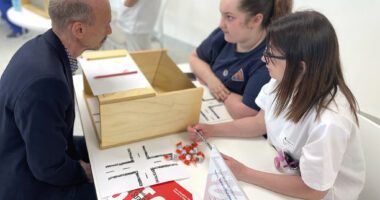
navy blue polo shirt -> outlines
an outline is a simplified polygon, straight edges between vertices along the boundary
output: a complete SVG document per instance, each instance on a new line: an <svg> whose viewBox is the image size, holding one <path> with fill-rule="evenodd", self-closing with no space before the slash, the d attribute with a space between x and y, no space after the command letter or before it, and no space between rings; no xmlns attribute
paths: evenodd
<svg viewBox="0 0 380 200"><path fill-rule="evenodd" d="M260 110L259 106L254 102L259 93L263 85L265 85L270 79L269 73L264 62L262 62L261 58L266 47L266 41L261 42L256 48L248 52L242 53L236 51L236 44L229 43L225 41L223 31L219 28L218 28L212 32L208 38L206 38L196 50L198 57L210 65L214 73L224 84L230 91L242 95L244 104L258 111Z"/></svg>

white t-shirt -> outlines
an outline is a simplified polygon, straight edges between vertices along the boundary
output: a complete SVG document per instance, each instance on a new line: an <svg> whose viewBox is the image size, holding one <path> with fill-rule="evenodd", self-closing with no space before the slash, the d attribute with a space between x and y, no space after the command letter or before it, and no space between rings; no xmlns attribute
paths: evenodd
<svg viewBox="0 0 380 200"><path fill-rule="evenodd" d="M357 199L364 185L365 175L365 163L357 127L353 116L350 111L348 102L343 94L339 90L334 99L329 105L328 109L323 112L318 120L316 120L316 111L312 110L298 123L294 123L285 119L285 111L277 117L275 115L275 92L273 92L278 83L276 80L272 79L269 83L264 86L256 99L256 103L264 111L266 127L269 142L278 149L288 152L294 159L299 161L299 167L301 176L304 183L315 190L324 191L329 190L324 199L335 200L344 200Z"/></svg>
<svg viewBox="0 0 380 200"><path fill-rule="evenodd" d="M138 0L134 6L130 7L124 7L120 15L117 20L117 26L127 33L134 34L141 34L152 33L158 16L161 4L161 0Z"/></svg>

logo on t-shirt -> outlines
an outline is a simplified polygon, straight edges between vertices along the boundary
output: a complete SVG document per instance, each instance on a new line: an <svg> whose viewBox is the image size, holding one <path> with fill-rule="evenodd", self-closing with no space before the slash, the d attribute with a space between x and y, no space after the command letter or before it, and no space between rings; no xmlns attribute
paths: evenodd
<svg viewBox="0 0 380 200"><path fill-rule="evenodd" d="M242 69L239 70L239 71L234 74L231 78L232 81L244 82L244 73Z"/></svg>

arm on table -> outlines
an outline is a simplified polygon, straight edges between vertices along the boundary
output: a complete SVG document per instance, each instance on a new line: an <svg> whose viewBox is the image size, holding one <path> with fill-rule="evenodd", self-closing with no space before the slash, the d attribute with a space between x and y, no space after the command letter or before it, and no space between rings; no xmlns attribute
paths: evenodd
<svg viewBox="0 0 380 200"><path fill-rule="evenodd" d="M254 115L258 114L258 111L249 107L242 102L242 96L238 94L234 93L231 92L228 96L224 102L224 104L227 110L233 119L238 119L251 116L256 116Z"/></svg>
<svg viewBox="0 0 380 200"><path fill-rule="evenodd" d="M194 73L201 83L206 84L210 91L213 96L218 100L223 101L226 99L230 92L229 91L214 73L211 69L211 66L207 63L200 59L195 51L193 51L190 56L189 61L190 67L193 73Z"/></svg>
<svg viewBox="0 0 380 200"><path fill-rule="evenodd" d="M319 191L311 188L307 186L299 175L288 175L274 174L255 170L244 165L233 158L229 156L222 155L226 163L234 174L238 180L242 181L262 187L273 191L279 193L289 196L305 199L322 199L327 193L327 191Z"/></svg>
<svg viewBox="0 0 380 200"><path fill-rule="evenodd" d="M260 111L256 116L242 118L229 122L217 124L198 124L194 126L189 126L187 130L190 132L190 138L195 140L199 138L196 133L196 130L200 130L206 138L213 137L229 137L248 138L261 136L266 133L265 121L264 116L264 111Z"/></svg>

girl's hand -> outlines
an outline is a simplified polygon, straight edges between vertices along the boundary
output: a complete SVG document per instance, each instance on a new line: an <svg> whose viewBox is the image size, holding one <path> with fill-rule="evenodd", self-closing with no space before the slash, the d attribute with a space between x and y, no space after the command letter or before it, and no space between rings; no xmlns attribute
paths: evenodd
<svg viewBox="0 0 380 200"><path fill-rule="evenodd" d="M242 180L244 177L244 172L247 167L238 161L233 158L222 153L221 154L222 156L227 165L238 180Z"/></svg>
<svg viewBox="0 0 380 200"><path fill-rule="evenodd" d="M187 127L187 131L189 132L189 138L193 141L198 141L196 142L202 141L198 134L197 135L197 130L201 132L206 139L207 139L212 136L211 135L212 125L202 124L195 124L197 125Z"/></svg>
<svg viewBox="0 0 380 200"><path fill-rule="evenodd" d="M207 86L209 89L211 94L219 101L223 101L227 98L230 93L230 92L218 78L214 77L207 81Z"/></svg>

